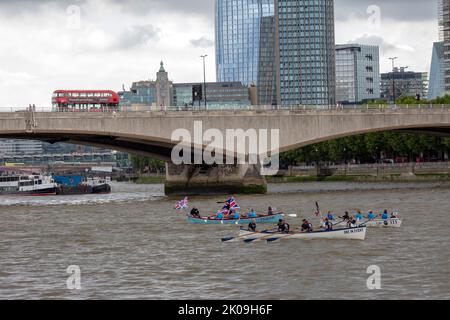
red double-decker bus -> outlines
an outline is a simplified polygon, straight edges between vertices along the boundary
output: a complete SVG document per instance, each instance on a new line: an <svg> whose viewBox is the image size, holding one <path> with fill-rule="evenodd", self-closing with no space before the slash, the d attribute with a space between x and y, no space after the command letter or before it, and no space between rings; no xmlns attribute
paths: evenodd
<svg viewBox="0 0 450 320"><path fill-rule="evenodd" d="M58 90L53 93L52 102L53 111L62 112L109 112L118 111L120 101L119 96L116 92L108 90Z"/></svg>

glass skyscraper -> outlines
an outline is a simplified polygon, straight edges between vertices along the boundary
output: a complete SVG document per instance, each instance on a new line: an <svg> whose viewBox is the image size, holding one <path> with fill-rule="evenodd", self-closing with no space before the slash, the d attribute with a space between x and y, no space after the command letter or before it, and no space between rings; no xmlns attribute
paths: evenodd
<svg viewBox="0 0 450 320"><path fill-rule="evenodd" d="M428 99L432 100L438 97L445 95L444 74L444 46L443 42L435 42L433 46L433 50L430 74L429 84Z"/></svg>
<svg viewBox="0 0 450 320"><path fill-rule="evenodd" d="M445 93L450 93L450 0L439 0L438 3L439 21L439 25L440 39L443 43L444 65L444 81Z"/></svg>
<svg viewBox="0 0 450 320"><path fill-rule="evenodd" d="M322 106L335 105L336 101L335 94L335 40L334 17L334 0L275 0L275 8L277 31L277 62L279 66L278 75L278 104L285 105L313 105Z"/></svg>
<svg viewBox="0 0 450 320"><path fill-rule="evenodd" d="M260 32L262 17L274 16L274 0L216 0L216 62L217 82L241 82L245 85L256 84L258 79L260 39Z"/></svg>
<svg viewBox="0 0 450 320"><path fill-rule="evenodd" d="M245 85L256 84L258 88L258 99L260 104L274 104L286 106L303 105L328 106L336 104L335 43L334 20L334 0L216 0L216 56L217 80L221 82L232 81L240 81Z"/></svg>
<svg viewBox="0 0 450 320"><path fill-rule="evenodd" d="M259 63L257 87L258 95L258 105L277 105L276 84L275 44L275 19L274 15L269 17L263 17L261 21L260 36Z"/></svg>

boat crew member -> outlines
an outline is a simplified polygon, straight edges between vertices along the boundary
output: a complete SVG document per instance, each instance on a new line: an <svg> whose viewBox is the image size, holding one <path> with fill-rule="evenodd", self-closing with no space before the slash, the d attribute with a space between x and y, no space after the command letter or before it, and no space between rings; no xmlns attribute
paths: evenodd
<svg viewBox="0 0 450 320"><path fill-rule="evenodd" d="M342 218L341 216L341 218L345 221L351 220L350 219L349 213L347 210Z"/></svg>
<svg viewBox="0 0 450 320"><path fill-rule="evenodd" d="M274 213L272 207L269 207L268 210L268 215L273 215Z"/></svg>
<svg viewBox="0 0 450 320"><path fill-rule="evenodd" d="M384 211L382 215L382 219L384 220L388 220L389 219L389 215L387 210L384 210Z"/></svg>
<svg viewBox="0 0 450 320"><path fill-rule="evenodd" d="M363 220L363 215L360 210L357 210L356 219L356 220L360 221Z"/></svg>
<svg viewBox="0 0 450 320"><path fill-rule="evenodd" d="M248 226L248 231L255 232L256 232L257 225L256 224L256 219L253 219L251 223Z"/></svg>
<svg viewBox="0 0 450 320"><path fill-rule="evenodd" d="M397 214L399 213L395 212L392 212L391 217L391 219L396 219L397 218Z"/></svg>
<svg viewBox="0 0 450 320"><path fill-rule="evenodd" d="M334 217L331 211L328 211L327 218L329 221L333 221L334 219Z"/></svg>
<svg viewBox="0 0 450 320"><path fill-rule="evenodd" d="M324 221L324 229L328 230L326 231L331 231L333 230L333 226L331 222L330 222L328 218L325 218Z"/></svg>
<svg viewBox="0 0 450 320"><path fill-rule="evenodd" d="M215 219L219 220L223 220L224 216L222 212L218 212L216 215Z"/></svg>
<svg viewBox="0 0 450 320"><path fill-rule="evenodd" d="M280 218L278 225L278 232L283 233L289 233L290 227L290 226L285 220L281 219Z"/></svg>
<svg viewBox="0 0 450 320"><path fill-rule="evenodd" d="M200 218L200 213L198 209L194 207L191 211L190 214L192 217L196 218Z"/></svg>
<svg viewBox="0 0 450 320"><path fill-rule="evenodd" d="M247 214L248 218L257 218L257 215L255 211L253 210L255 209L251 209L249 213Z"/></svg>
<svg viewBox="0 0 450 320"><path fill-rule="evenodd" d="M355 216L353 215L347 222L347 227L352 228L356 227L357 225L357 220Z"/></svg>
<svg viewBox="0 0 450 320"><path fill-rule="evenodd" d="M235 211L233 209L230 215L231 220L232 219L236 219L237 220L241 218L239 213L238 213Z"/></svg>
<svg viewBox="0 0 450 320"><path fill-rule="evenodd" d="M375 220L375 215L372 210L370 210L367 218L371 221Z"/></svg>
<svg viewBox="0 0 450 320"><path fill-rule="evenodd" d="M301 231L304 232L312 232L313 230L311 223L310 223L305 219L304 218L303 223L301 227Z"/></svg>

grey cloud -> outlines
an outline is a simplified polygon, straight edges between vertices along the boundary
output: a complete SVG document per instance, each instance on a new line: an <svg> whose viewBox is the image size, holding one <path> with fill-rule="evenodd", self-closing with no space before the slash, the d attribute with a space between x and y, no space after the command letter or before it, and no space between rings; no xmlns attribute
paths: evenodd
<svg viewBox="0 0 450 320"><path fill-rule="evenodd" d="M175 12L190 15L197 15L209 18L214 17L214 4L215 0L129 0L125 1L121 0L109 0L112 2L121 5L125 11L131 11L138 14L145 14L151 11L154 13L159 11L164 12Z"/></svg>
<svg viewBox="0 0 450 320"><path fill-rule="evenodd" d="M191 39L190 42L191 46L195 47L204 48L208 48L214 46L214 41L203 36L197 39Z"/></svg>
<svg viewBox="0 0 450 320"><path fill-rule="evenodd" d="M20 14L26 12L34 12L42 10L45 10L47 6L56 6L62 9L62 10L73 4L78 4L82 2L77 0L16 0L0 0L0 13L12 15Z"/></svg>
<svg viewBox="0 0 450 320"><path fill-rule="evenodd" d="M379 46L381 50L388 51L395 50L396 46L385 41L382 37L373 35L365 35L362 37L360 37L348 42L349 43L354 43L370 45L375 45Z"/></svg>
<svg viewBox="0 0 450 320"><path fill-rule="evenodd" d="M337 21L347 20L350 14L357 17L363 17L367 16L366 10L371 5L375 5L380 6L382 17L396 19L403 21L422 21L435 19L437 11L437 0L335 0L335 8ZM214 20L214 6L215 0L106 0L112 3L120 6L126 12L131 12L134 14L146 14L150 12L174 12L191 16L196 15L210 20ZM45 9L45 5L49 4L60 7L63 9L70 5L83 5L87 0L0 0L0 12L11 13L17 13L39 9Z"/></svg>
<svg viewBox="0 0 450 320"><path fill-rule="evenodd" d="M374 5L380 7L382 18L386 18L395 19L401 21L427 21L436 19L437 15L437 0L335 0L335 13L337 21L348 20L349 16L352 15L356 17L367 17L367 7Z"/></svg>
<svg viewBox="0 0 450 320"><path fill-rule="evenodd" d="M122 49L126 49L141 45L144 45L151 41L158 41L160 38L161 30L149 24L150 25L136 25L124 31L118 38L117 47Z"/></svg>
<svg viewBox="0 0 450 320"><path fill-rule="evenodd" d="M351 41L348 42L349 44L354 43L370 45L375 45L379 46L381 55L385 55L397 53L400 51L411 51L406 49L408 47L406 46L402 46L401 44L395 45L397 44L390 43L384 40L382 37L374 35L364 35L364 36L356 38Z"/></svg>

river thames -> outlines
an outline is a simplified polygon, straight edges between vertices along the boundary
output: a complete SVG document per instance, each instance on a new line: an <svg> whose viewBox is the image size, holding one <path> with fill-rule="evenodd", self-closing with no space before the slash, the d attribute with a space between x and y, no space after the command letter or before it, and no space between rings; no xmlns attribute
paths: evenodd
<svg viewBox="0 0 450 320"><path fill-rule="evenodd" d="M315 183L270 185L268 195L236 197L243 210L252 208L263 213L270 206L300 217L288 219L291 225L300 225L300 218L311 218L317 200L323 211L330 209L341 215L345 210L365 209L382 210L399 210L404 224L400 229L368 229L366 241L281 241L270 244L259 242L251 244L220 242L220 237L237 234L238 226L200 226L187 224L183 215L173 209L176 200L164 197L162 185L138 185L123 183L113 184L113 193L109 195L34 198L20 197L0 197L0 299L450 299L449 236L450 182L421 183ZM203 215L217 211L225 197L205 197L190 198L190 204L199 208ZM69 290L66 283L68 266L78 266L81 271L81 290ZM381 290L369 290L367 286L368 267L376 265L381 269Z"/></svg>

